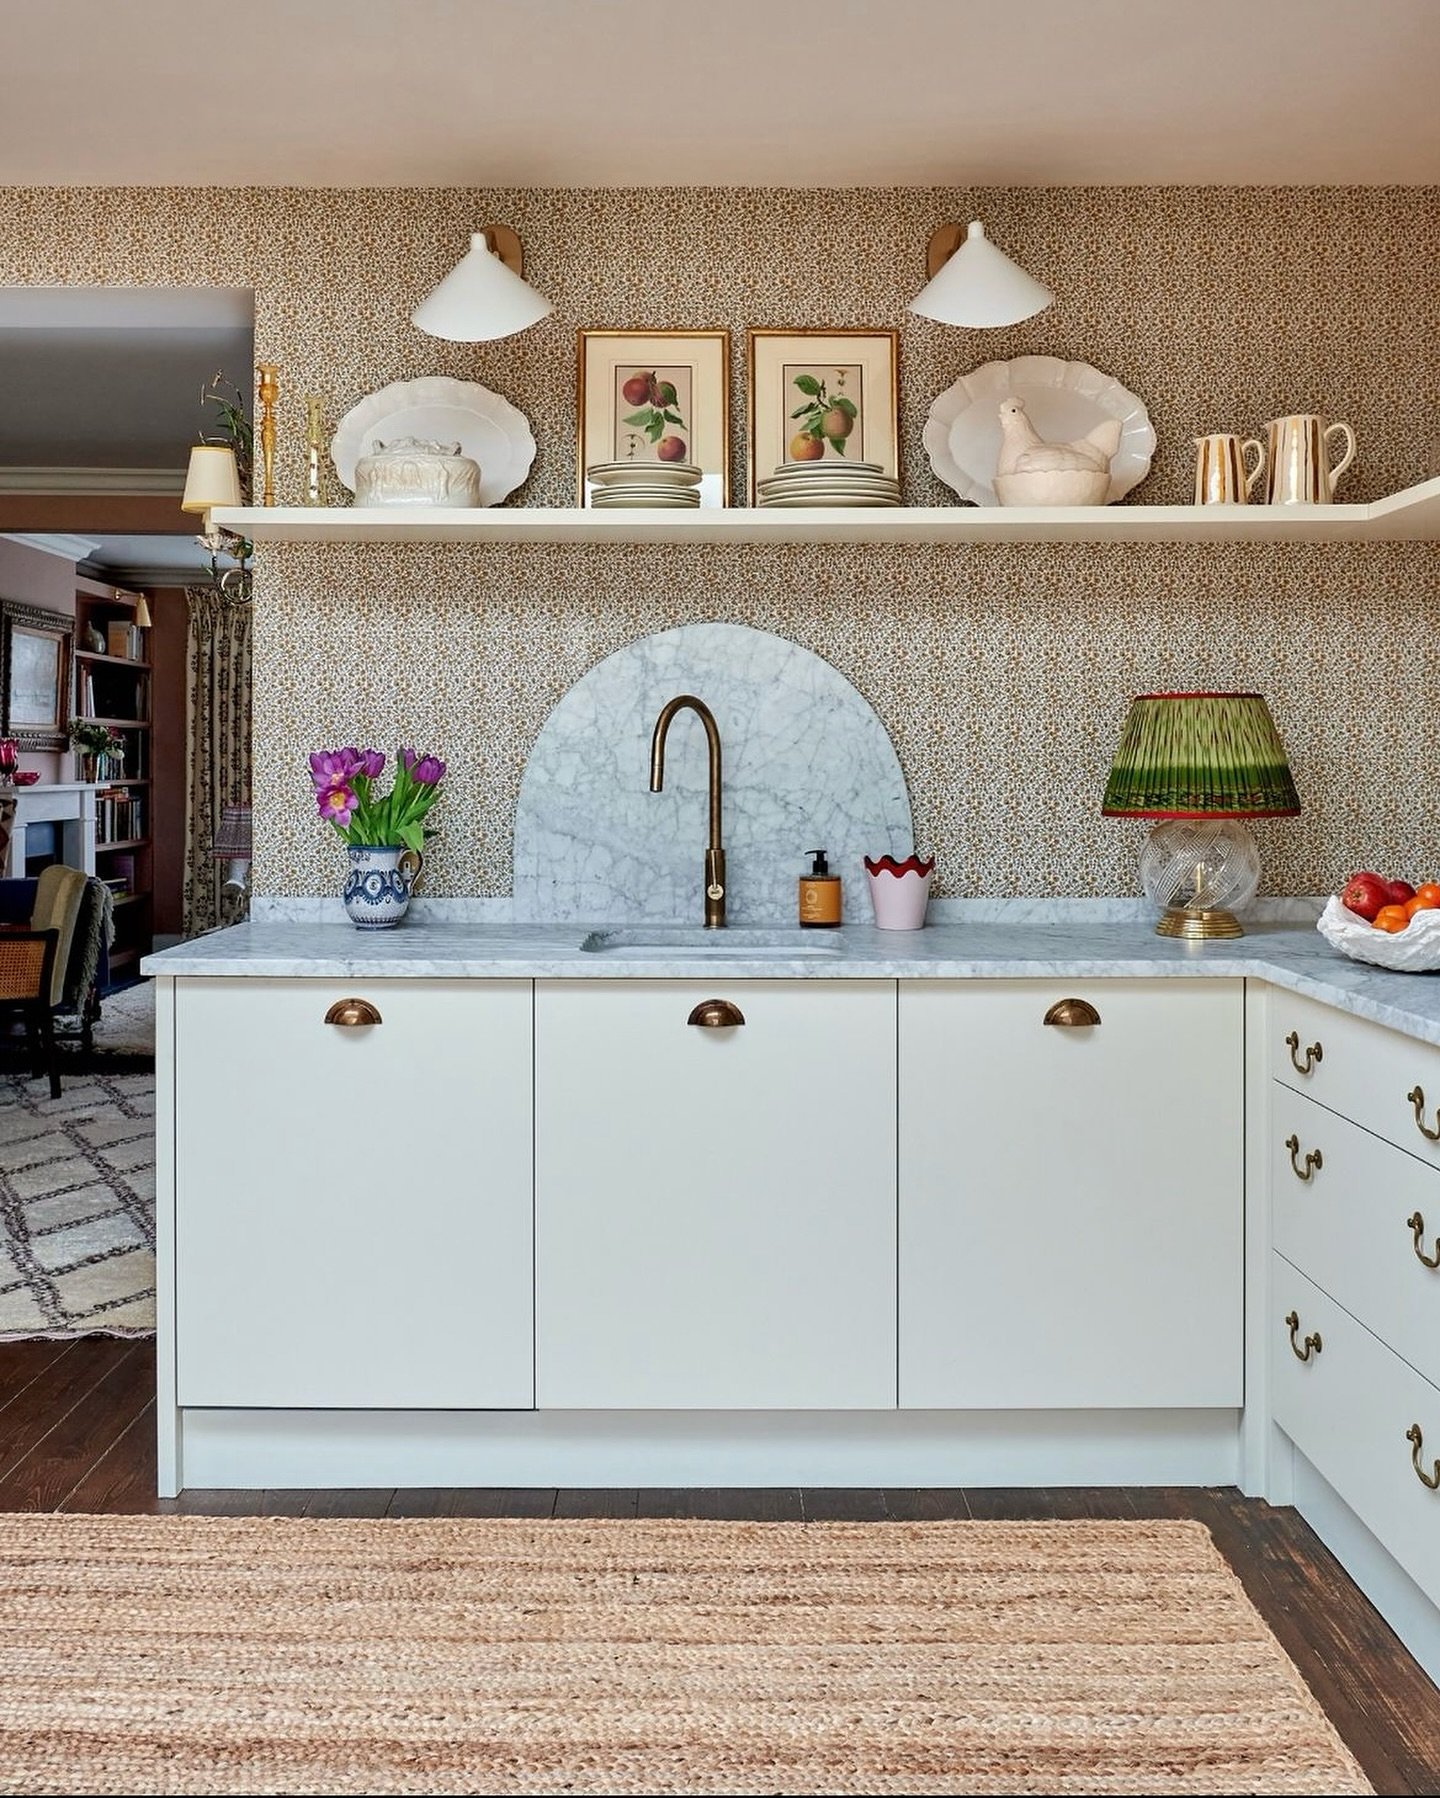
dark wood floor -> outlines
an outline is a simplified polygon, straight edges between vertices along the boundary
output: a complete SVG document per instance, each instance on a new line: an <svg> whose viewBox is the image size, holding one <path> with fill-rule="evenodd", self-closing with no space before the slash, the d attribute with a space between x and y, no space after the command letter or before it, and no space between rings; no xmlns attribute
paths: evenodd
<svg viewBox="0 0 1440 1798"><path fill-rule="evenodd" d="M232 1493L192 1491L171 1502L155 1498L154 1346L99 1337L64 1343L0 1343L0 1511L51 1510L92 1513L189 1513L336 1516L668 1517L868 1520L950 1518L1186 1517L1202 1520L1380 1793L1440 1793L1440 1694L1300 1518L1225 1489L714 1489L710 1490L422 1489Z"/></svg>

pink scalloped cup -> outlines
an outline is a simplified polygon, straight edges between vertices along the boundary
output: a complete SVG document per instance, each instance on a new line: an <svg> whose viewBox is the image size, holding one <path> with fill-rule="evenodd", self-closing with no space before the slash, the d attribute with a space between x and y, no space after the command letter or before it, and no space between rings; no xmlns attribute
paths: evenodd
<svg viewBox="0 0 1440 1798"><path fill-rule="evenodd" d="M916 930L924 927L935 860L912 855L900 863L887 853L876 859L863 857L876 927L889 930Z"/></svg>

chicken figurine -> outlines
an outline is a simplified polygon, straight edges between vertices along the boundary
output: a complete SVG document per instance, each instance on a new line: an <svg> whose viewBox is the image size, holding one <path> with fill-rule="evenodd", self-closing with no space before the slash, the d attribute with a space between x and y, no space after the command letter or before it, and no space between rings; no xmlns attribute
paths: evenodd
<svg viewBox="0 0 1440 1798"><path fill-rule="evenodd" d="M1029 420L1023 400L1010 396L999 405L1001 444L996 466L995 491L1002 505L1067 505L1104 503L1109 491L1111 461L1118 449L1123 428L1121 419L1104 419L1081 438L1065 443L1049 443L1040 437Z"/></svg>

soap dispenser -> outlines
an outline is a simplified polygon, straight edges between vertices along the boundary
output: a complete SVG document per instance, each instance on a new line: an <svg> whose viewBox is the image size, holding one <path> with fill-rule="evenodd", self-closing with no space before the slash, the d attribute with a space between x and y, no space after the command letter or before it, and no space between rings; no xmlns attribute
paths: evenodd
<svg viewBox="0 0 1440 1798"><path fill-rule="evenodd" d="M798 918L801 927L836 927L842 923L842 884L840 876L830 873L825 849L806 851L813 859L812 871L800 877L798 885Z"/></svg>

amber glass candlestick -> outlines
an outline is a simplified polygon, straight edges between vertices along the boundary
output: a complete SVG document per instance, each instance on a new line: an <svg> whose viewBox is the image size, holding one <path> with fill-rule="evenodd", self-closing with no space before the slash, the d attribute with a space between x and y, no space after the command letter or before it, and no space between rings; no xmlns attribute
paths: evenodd
<svg viewBox="0 0 1440 1798"><path fill-rule="evenodd" d="M275 506L275 498L273 478L276 434L274 411L279 392L278 364L261 362L256 365L258 381L257 392L261 407L260 436L263 476L262 504L267 507Z"/></svg>

